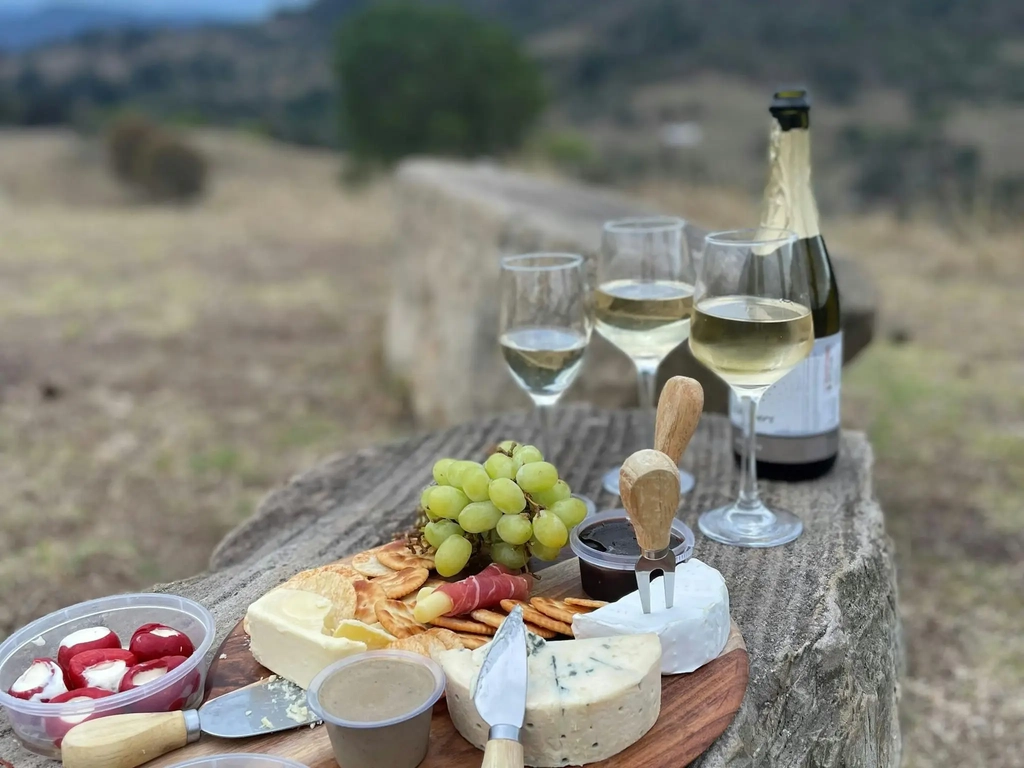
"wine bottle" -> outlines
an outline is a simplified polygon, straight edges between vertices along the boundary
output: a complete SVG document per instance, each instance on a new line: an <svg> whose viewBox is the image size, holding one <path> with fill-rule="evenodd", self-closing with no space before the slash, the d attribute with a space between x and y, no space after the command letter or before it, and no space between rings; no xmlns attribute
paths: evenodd
<svg viewBox="0 0 1024 768"><path fill-rule="evenodd" d="M761 225L793 230L799 239L794 250L793 269L806 269L810 286L810 304L815 340L810 355L770 389L759 402L757 425L757 469L759 477L791 481L817 478L832 469L839 449L842 342L839 295L825 242L820 232L817 207L811 184L809 116L810 106L806 90L777 91L769 109L772 116L769 151L770 173L764 195ZM734 449L737 459L744 446L742 438L743 409L734 394L729 395Z"/></svg>

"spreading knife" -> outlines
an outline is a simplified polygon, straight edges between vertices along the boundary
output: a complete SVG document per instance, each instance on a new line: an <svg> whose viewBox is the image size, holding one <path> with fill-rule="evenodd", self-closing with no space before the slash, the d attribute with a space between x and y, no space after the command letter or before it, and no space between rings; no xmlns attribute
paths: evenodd
<svg viewBox="0 0 1024 768"><path fill-rule="evenodd" d="M283 679L268 679L211 700L197 710L115 715L86 721L72 728L62 740L61 752L64 768L133 768L198 740L201 734L230 739L260 736L310 725L317 721L315 715L305 707L305 692Z"/></svg>
<svg viewBox="0 0 1024 768"><path fill-rule="evenodd" d="M650 586L652 572L660 570L663 575L666 609L673 606L675 580L676 558L671 546L671 526L679 504L680 492L678 468L671 458L657 450L645 449L635 453L624 462L620 471L621 497L642 553L636 564L635 572L643 613L651 613Z"/></svg>
<svg viewBox="0 0 1024 768"><path fill-rule="evenodd" d="M526 635L521 606L517 606L504 621L490 644L473 689L473 701L480 716L490 727L482 765L484 768L522 768L524 764L523 749L519 739L525 716L528 677Z"/></svg>

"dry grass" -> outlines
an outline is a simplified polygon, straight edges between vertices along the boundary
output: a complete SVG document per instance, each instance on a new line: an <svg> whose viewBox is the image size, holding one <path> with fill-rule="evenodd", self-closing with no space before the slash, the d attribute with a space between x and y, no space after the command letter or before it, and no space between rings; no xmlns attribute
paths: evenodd
<svg viewBox="0 0 1024 768"><path fill-rule="evenodd" d="M0 134L0 594L20 598L0 600L0 636L26 620L75 600L197 573L223 533L248 514L266 491L329 452L385 438L405 429L401 393L391 390L379 363L380 329L392 211L386 186L349 196L338 187L336 158L213 133L202 140L215 159L212 195L195 209L139 207L107 180L93 147L62 134ZM903 706L906 765L911 768L1020 766L1024 749L1024 404L1024 315L1018 303L1024 284L1019 233L955 237L935 227L875 217L827 221L829 241L836 252L853 254L875 278L883 300L878 341L846 372L846 424L869 430L877 452L877 487L897 548L909 664ZM725 191L657 187L639 192L710 226L748 223L756 214L756 201Z"/></svg>
<svg viewBox="0 0 1024 768"><path fill-rule="evenodd" d="M220 537L252 511L262 494L327 453L388 437L402 424L401 397L389 390L379 366L380 297L384 290L391 210L385 186L351 197L338 187L336 158L212 134L202 139L214 162L214 189L195 209L136 206L108 181L94 148L62 134L10 134L0 137L0 366L0 595L0 637L34 616L81 599L199 573Z"/></svg>
<svg viewBox="0 0 1024 768"><path fill-rule="evenodd" d="M902 709L905 764L908 768L980 767L1005 768L1024 765L1024 315L1020 301L1024 285L1024 258L1020 232L954 234L928 222L903 223L880 216L828 220L826 234L833 252L851 255L868 271L880 292L881 312L876 343L846 370L844 385L844 424L868 431L876 452L876 486L897 551L908 666ZM756 201L727 191L648 187L639 192L708 226L743 226L757 219Z"/></svg>

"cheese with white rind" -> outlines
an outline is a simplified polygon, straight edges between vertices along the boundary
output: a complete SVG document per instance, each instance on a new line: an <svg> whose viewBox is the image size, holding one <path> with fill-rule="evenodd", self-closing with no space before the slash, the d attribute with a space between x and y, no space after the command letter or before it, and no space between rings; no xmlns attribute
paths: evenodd
<svg viewBox="0 0 1024 768"><path fill-rule="evenodd" d="M528 687L524 725L521 732L525 765L546 768L583 765L604 760L631 746L651 729L659 716L661 703L660 644L655 635L549 642L528 633ZM457 731L477 748L484 749L489 729L473 705L471 690L490 645L474 650L450 650L438 654L437 659L446 673L448 710Z"/></svg>
<svg viewBox="0 0 1024 768"><path fill-rule="evenodd" d="M365 643L324 634L324 619L333 607L332 601L313 593L287 589L277 589L268 593L249 606L244 626L250 637L250 650L257 661L273 672L306 689L317 674L331 664L345 657L368 650Z"/></svg>
<svg viewBox="0 0 1024 768"><path fill-rule="evenodd" d="M666 610L663 580L659 578L651 581L651 614L643 614L639 592L634 592L591 613L574 615L572 626L576 638L594 638L650 632L659 636L662 651L661 674L675 674L692 672L718 656L725 647L731 627L728 591L724 580L717 570L694 558L678 566L676 571L673 607Z"/></svg>

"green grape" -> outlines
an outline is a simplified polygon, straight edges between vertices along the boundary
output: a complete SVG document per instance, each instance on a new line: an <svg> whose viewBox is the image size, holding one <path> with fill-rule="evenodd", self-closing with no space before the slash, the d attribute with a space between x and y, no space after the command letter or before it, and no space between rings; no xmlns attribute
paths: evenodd
<svg viewBox="0 0 1024 768"><path fill-rule="evenodd" d="M513 458L518 458L522 464L526 464L530 463L544 461L543 455L537 447L532 445L520 445L513 451Z"/></svg>
<svg viewBox="0 0 1024 768"><path fill-rule="evenodd" d="M560 518L548 511L542 511L535 519L533 525L535 538L544 546L559 549L568 542L568 530Z"/></svg>
<svg viewBox="0 0 1024 768"><path fill-rule="evenodd" d="M567 529L571 529L583 521L587 514L587 508L585 503L579 498L570 498L559 501L550 507L549 511L560 519Z"/></svg>
<svg viewBox="0 0 1024 768"><path fill-rule="evenodd" d="M506 440L499 443L498 448L503 452L511 454L514 450L517 445L515 441L510 440Z"/></svg>
<svg viewBox="0 0 1024 768"><path fill-rule="evenodd" d="M459 524L467 533L482 533L494 529L499 520L503 516L500 510L490 501L470 503L461 511L458 518Z"/></svg>
<svg viewBox="0 0 1024 768"><path fill-rule="evenodd" d="M462 487L467 496L474 502L480 502L488 500L488 491L491 478L481 465L476 465L466 468L462 475Z"/></svg>
<svg viewBox="0 0 1024 768"><path fill-rule="evenodd" d="M439 485L447 485L449 484L446 473L455 460L448 458L442 458L433 464L432 473L435 482Z"/></svg>
<svg viewBox="0 0 1024 768"><path fill-rule="evenodd" d="M526 501L523 491L513 480L505 478L499 478L492 481L489 486L489 498L499 510L506 514L516 514L522 511L526 505Z"/></svg>
<svg viewBox="0 0 1024 768"><path fill-rule="evenodd" d="M456 519L461 511L469 502L468 497L459 489L449 486L434 486L431 491L428 501L428 510L437 516L450 519Z"/></svg>
<svg viewBox="0 0 1024 768"><path fill-rule="evenodd" d="M528 559L525 549L521 546L514 546L503 541L500 541L493 544L490 549L490 555L492 560L497 563L511 569L518 569L524 567Z"/></svg>
<svg viewBox="0 0 1024 768"><path fill-rule="evenodd" d="M533 534L533 525L525 515L503 515L497 522L496 531L501 540L512 545L522 545L529 541Z"/></svg>
<svg viewBox="0 0 1024 768"><path fill-rule="evenodd" d="M446 470L446 474L447 484L457 487L461 489L462 483L462 475L466 468L467 462L456 460L449 465Z"/></svg>
<svg viewBox="0 0 1024 768"><path fill-rule="evenodd" d="M557 559L561 549L557 547L549 547L542 544L534 537L528 544L528 548L531 555L545 561L553 561Z"/></svg>
<svg viewBox="0 0 1024 768"><path fill-rule="evenodd" d="M544 492L554 487L558 480L557 469L551 463L540 461L525 464L517 471L516 481L523 490L531 494Z"/></svg>
<svg viewBox="0 0 1024 768"><path fill-rule="evenodd" d="M453 521L443 519L438 521L429 523L424 527L423 531L424 537L430 545L436 548L439 547L444 540L453 535L461 535L463 531L459 524Z"/></svg>
<svg viewBox="0 0 1024 768"><path fill-rule="evenodd" d="M531 493L531 498L539 505L546 508L550 508L557 502L570 498L571 494L571 489L565 481L560 479L549 490L537 493Z"/></svg>
<svg viewBox="0 0 1024 768"><path fill-rule="evenodd" d="M467 564L472 554L472 544L464 537L460 535L452 535L445 539L438 548L435 554L435 570L443 577L450 577L459 573Z"/></svg>
<svg viewBox="0 0 1024 768"><path fill-rule="evenodd" d="M419 501L419 505L422 509L427 510L429 503L429 496L432 490L436 486L430 485L422 489L421 495Z"/></svg>
<svg viewBox="0 0 1024 768"><path fill-rule="evenodd" d="M515 475L514 463L513 459L501 453L494 453L484 463L484 468L491 479L503 478L514 479Z"/></svg>

